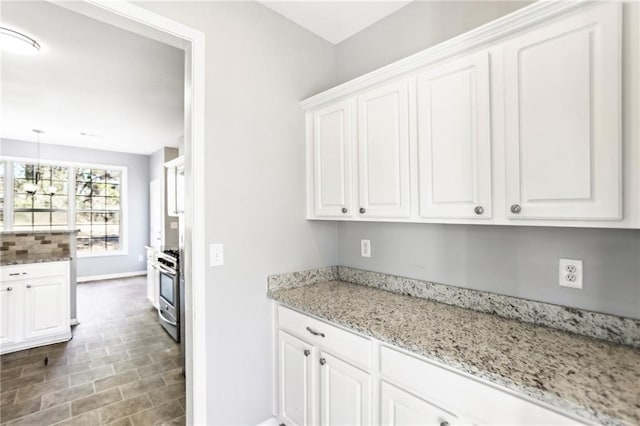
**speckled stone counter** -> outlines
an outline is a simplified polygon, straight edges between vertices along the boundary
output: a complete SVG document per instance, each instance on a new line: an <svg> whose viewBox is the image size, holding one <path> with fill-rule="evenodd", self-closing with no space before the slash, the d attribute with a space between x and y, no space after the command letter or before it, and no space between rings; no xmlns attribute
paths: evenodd
<svg viewBox="0 0 640 426"><path fill-rule="evenodd" d="M64 261L68 261L72 260L72 257L69 256L65 257L58 257L40 258L36 257L30 258L29 257L17 259L7 260L0 260L0 266L6 266L27 264L38 263L43 263Z"/></svg>
<svg viewBox="0 0 640 426"><path fill-rule="evenodd" d="M640 424L640 350L533 324L361 285L337 281L329 281L293 288L272 289L267 292L269 297L285 305L354 330L478 377L488 380L575 414L589 421L605 424Z"/></svg>

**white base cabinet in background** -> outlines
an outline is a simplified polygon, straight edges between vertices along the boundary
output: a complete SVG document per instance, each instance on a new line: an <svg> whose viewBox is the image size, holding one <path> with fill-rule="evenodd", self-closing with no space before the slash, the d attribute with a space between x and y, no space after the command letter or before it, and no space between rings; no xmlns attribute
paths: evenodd
<svg viewBox="0 0 640 426"><path fill-rule="evenodd" d="M316 425L331 426L383 425L387 426L508 424L513 425L572 425L585 424L510 391L372 339L352 332L277 304L277 350L275 367L277 380L277 419L287 426Z"/></svg>
<svg viewBox="0 0 640 426"><path fill-rule="evenodd" d="M69 340L71 336L70 323L70 267L68 261L8 266L1 267L2 283L0 290L0 340L0 353L6 353Z"/></svg>
<svg viewBox="0 0 640 426"><path fill-rule="evenodd" d="M159 294L160 276L160 272L153 266L157 261L156 250L152 248L148 247L147 250L147 299L151 302L153 306L157 309L159 308Z"/></svg>

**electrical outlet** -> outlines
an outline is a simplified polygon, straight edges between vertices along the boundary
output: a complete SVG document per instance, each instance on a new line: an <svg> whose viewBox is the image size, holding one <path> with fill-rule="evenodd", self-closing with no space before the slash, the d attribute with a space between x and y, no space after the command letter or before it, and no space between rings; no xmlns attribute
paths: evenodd
<svg viewBox="0 0 640 426"><path fill-rule="evenodd" d="M580 289L583 289L583 261L574 259L560 259L559 264L559 285L565 287Z"/></svg>
<svg viewBox="0 0 640 426"><path fill-rule="evenodd" d="M178 229L178 222L174 221L171 221L170 224L170 229L174 230L177 229Z"/></svg>
<svg viewBox="0 0 640 426"><path fill-rule="evenodd" d="M365 239L361 240L361 257L365 257L370 258L371 256L371 247L370 240L363 240Z"/></svg>
<svg viewBox="0 0 640 426"><path fill-rule="evenodd" d="M219 243L214 244L210 244L210 266L222 266L224 263L224 253L223 244Z"/></svg>

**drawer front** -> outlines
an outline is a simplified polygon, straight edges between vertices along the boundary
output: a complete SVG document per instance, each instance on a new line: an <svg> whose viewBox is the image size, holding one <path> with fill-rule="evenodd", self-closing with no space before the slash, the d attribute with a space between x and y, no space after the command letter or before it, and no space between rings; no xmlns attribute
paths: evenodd
<svg viewBox="0 0 640 426"><path fill-rule="evenodd" d="M19 265L4 266L0 267L0 271L3 282L19 280L64 275L68 275L69 271L69 261L63 261L61 262L48 262Z"/></svg>
<svg viewBox="0 0 640 426"><path fill-rule="evenodd" d="M380 370L383 378L439 406L463 414L465 418L476 424L505 424L536 425L545 424L564 425L581 423L536 404L470 378L385 346L380 346Z"/></svg>
<svg viewBox="0 0 640 426"><path fill-rule="evenodd" d="M372 342L368 339L354 334L337 327L282 306L278 306L278 314L279 328L286 330L294 334L315 345L321 346L329 351L361 366L370 368L371 364Z"/></svg>

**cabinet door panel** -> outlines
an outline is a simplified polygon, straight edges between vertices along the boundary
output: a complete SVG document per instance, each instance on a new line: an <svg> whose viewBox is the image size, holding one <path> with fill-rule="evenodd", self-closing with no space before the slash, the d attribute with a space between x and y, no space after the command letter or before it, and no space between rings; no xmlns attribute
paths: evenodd
<svg viewBox="0 0 640 426"><path fill-rule="evenodd" d="M419 74L417 83L420 216L432 218L491 218L491 153L489 57L486 51L457 60L431 68Z"/></svg>
<svg viewBox="0 0 640 426"><path fill-rule="evenodd" d="M345 101L337 103L315 112L313 116L314 194L315 212L316 216L333 217L340 217L349 216L351 211L352 187L352 152L351 131L352 109L350 101ZM342 208L347 208L347 214L343 213Z"/></svg>
<svg viewBox="0 0 640 426"><path fill-rule="evenodd" d="M312 347L304 342L280 330L279 335L279 390L280 418L289 426L303 425L311 424L311 351ZM309 351L307 356L304 351Z"/></svg>
<svg viewBox="0 0 640 426"><path fill-rule="evenodd" d="M435 405L382 381L381 386L381 424L388 426L438 425L444 422L455 424L452 420L457 419L457 416Z"/></svg>
<svg viewBox="0 0 640 426"><path fill-rule="evenodd" d="M348 426L369 425L371 421L371 378L367 373L341 360L326 353L322 352L320 356L320 424L325 425L337 426L341 425Z"/></svg>
<svg viewBox="0 0 640 426"><path fill-rule="evenodd" d="M507 215L513 219L606 219L613 220L621 218L621 104L620 85L621 11L618 2L598 5L558 22L530 32L506 43L504 49L505 71L505 98L507 181ZM521 206L520 211L510 209L516 205Z"/></svg>
<svg viewBox="0 0 640 426"><path fill-rule="evenodd" d="M24 338L27 339L68 331L68 294L67 286L65 286L65 277L52 277L25 282L24 296L25 320Z"/></svg>
<svg viewBox="0 0 640 426"><path fill-rule="evenodd" d="M0 289L0 344L5 344L12 343L15 339L19 319L17 309L16 311L18 286L22 286L22 283L14 283L10 285L3 285Z"/></svg>
<svg viewBox="0 0 640 426"><path fill-rule="evenodd" d="M367 217L408 217L410 213L410 187L409 139L408 84L405 80L377 88L358 97L358 115L359 187L360 207L366 210L360 216Z"/></svg>

